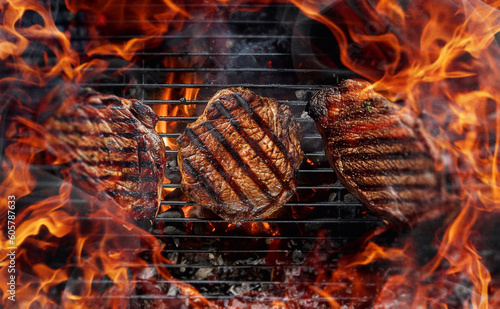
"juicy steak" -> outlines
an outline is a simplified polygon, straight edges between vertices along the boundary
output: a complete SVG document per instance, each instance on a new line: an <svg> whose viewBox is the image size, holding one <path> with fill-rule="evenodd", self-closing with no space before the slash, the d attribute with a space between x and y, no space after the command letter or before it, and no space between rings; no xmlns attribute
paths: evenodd
<svg viewBox="0 0 500 309"><path fill-rule="evenodd" d="M116 210L120 211L119 216L124 215L130 221L142 227L150 227L159 209L165 166L165 145L155 129L158 117L150 107L137 100L120 98L113 95L107 95L86 89L80 90L76 93L68 96L61 105L45 122L45 128L56 137L53 147L60 151L65 151L72 156L71 167L74 184L82 188L89 194L116 202Z"/></svg>
<svg viewBox="0 0 500 309"><path fill-rule="evenodd" d="M422 123L413 111L407 108L403 108L371 90L369 82L349 80L345 80L337 87L322 89L308 102L307 111L314 120L325 143L325 152L330 164L345 187L375 214L393 221L411 223L440 216L444 212L447 194L444 189L444 178L441 172L437 170L437 153L431 140L426 136Z"/></svg>
<svg viewBox="0 0 500 309"><path fill-rule="evenodd" d="M204 112L197 121L189 125L184 132L177 140L179 148L178 162L182 176L182 189L197 203L210 209L226 220L232 223L258 219L268 216L284 205L295 192L296 184L295 174L302 160L299 137L300 129L287 105L279 105L276 99L261 97L245 88L232 88L219 91L210 100Z"/></svg>

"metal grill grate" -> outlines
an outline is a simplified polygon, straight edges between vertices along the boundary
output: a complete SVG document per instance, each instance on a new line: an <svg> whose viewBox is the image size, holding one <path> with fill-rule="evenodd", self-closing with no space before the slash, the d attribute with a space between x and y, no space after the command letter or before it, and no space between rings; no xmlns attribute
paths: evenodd
<svg viewBox="0 0 500 309"><path fill-rule="evenodd" d="M302 15L297 8L289 4L257 7L251 6L252 11L245 11L243 6L227 6L215 9L215 17L211 20L193 18L182 22L184 30L174 35L157 36L163 42L160 47L139 51L133 64L114 58L114 54L100 54L99 57L111 61L110 67L86 85L102 92L137 98L159 110L163 107L169 109L192 106L192 113L188 115L165 114L159 117L159 127L163 125L176 129L160 131L162 137L173 140L179 136L187 124L195 121L202 112L211 96L223 88L239 86L246 87L262 96L275 97L279 103L288 105L302 128L301 142L305 156L297 176L297 193L278 214L266 219L246 222L239 226L229 225L212 213L197 206L181 193L180 174L176 163L177 149L166 150L168 182L162 187L169 192L161 201L162 211L156 220L153 234L165 245L163 254L174 263L164 265L174 277L193 286L208 300L227 301L238 295L239 299L254 298L244 292L264 292L286 287L285 277L296 276L302 284L314 283L314 276L304 271L296 273L318 241L319 235L325 235L326 243L314 252L327 254L336 249L336 253L323 262L325 268L332 268L342 255L356 251L348 245L383 223L373 216L342 186L329 166L322 148L323 143L312 119L305 114L306 101L317 91L355 74L341 66L335 50L322 50L317 45L327 40L334 42L329 32L316 23ZM161 295L138 294L129 296L130 307L140 307L149 300L182 298L177 290L168 289ZM76 16L77 27L71 37L76 51L93 37L84 31L84 17ZM187 99L182 95L187 89L199 91L195 99ZM102 36L117 41L131 39L133 35ZM214 9L210 5L190 4L201 11ZM83 283L81 278L67 281L69 287ZM277 300L276 296L260 295L260 301ZM190 28L207 27L202 34L192 33ZM89 201L72 199L72 205L87 205ZM106 286L110 281L93 280L91 284ZM104 299L125 297L117 295L103 295ZM58 181L40 186L57 187ZM166 280L160 279L157 284L169 284ZM164 98L165 90L170 90L172 94ZM111 28L116 21L106 20ZM85 58L85 51L82 47L79 54ZM369 287L374 285L368 281L364 284ZM104 221L110 218L91 218ZM133 255L135 249L128 249Z"/></svg>
<svg viewBox="0 0 500 309"><path fill-rule="evenodd" d="M381 223L379 219L371 216L357 200L353 198L337 180L325 157L322 141L313 121L304 112L308 98L320 89L336 82L342 78L352 77L353 73L344 69L329 69L315 65L320 58L329 59L332 55L293 50L293 45L319 40L331 39L325 31L325 36L298 34L302 28L312 27L312 23L304 27L304 17L290 5L274 5L257 12L243 14L234 10L228 20L219 22L231 29L217 34L204 34L193 43L173 52L146 53L150 57L183 58L183 63L193 63L190 59L202 57L211 67L200 67L182 66L182 62L173 68L156 68L152 70L166 77L170 74L177 76L169 83L140 83L127 85L141 88L144 102L157 108L161 106L178 107L194 105L195 113L188 116L164 115L159 118L159 123L177 124L176 131L160 132L161 137L176 139L188 123L194 122L204 109L211 95L226 87L243 86L261 95L274 97L281 103L289 106L302 127L302 143L306 157L298 173L297 195L289 201L278 215L268 219L246 222L237 227L229 225L208 211L197 209L198 214L185 217L182 209L191 206L198 207L180 192L180 175L175 159L177 155L177 150L167 150L168 174L171 181L162 186L171 191L161 202L162 207L170 209L160 214L156 221L154 235L166 244L165 255L176 263L166 266L175 277L194 286L209 300L231 299L236 294L247 291L259 292L286 286L281 280L296 267L302 265L308 252L316 242L319 230L327 230L327 240L337 249L354 241ZM161 99L152 95L166 88L180 92L185 89L200 89L196 99L190 100L180 97ZM241 46L239 50L208 51L190 52L190 48L199 49L200 45L209 49L219 49L213 45L221 42L234 46ZM215 78L202 78L200 83L184 83L181 79L188 75L195 75ZM133 69L142 74L142 81L147 80L151 70L146 62L141 68ZM93 86L106 87L122 87L126 85L106 83ZM338 256L353 252L347 248L337 251ZM338 258L333 257L326 263L333 267ZM261 48L252 52L242 51L253 46ZM164 298L176 298L177 293L160 296ZM315 61L300 63L295 59L310 59ZM304 274L303 283L314 282ZM225 61L217 64L216 57L223 57ZM267 32L263 34L254 31L261 30L265 26ZM324 248L322 252L329 252L332 248ZM268 34L276 31L284 34ZM181 33L179 38L188 38ZM254 40L259 42L247 43Z"/></svg>

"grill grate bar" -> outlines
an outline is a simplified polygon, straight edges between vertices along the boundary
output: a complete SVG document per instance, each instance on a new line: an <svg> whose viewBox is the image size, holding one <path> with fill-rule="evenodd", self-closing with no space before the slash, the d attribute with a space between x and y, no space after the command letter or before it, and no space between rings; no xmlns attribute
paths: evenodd
<svg viewBox="0 0 500 309"><path fill-rule="evenodd" d="M298 171L301 173L319 173L317 172L324 173L334 173L333 169L329 168L330 167L325 168L321 167L317 167L314 169L302 169Z"/></svg>
<svg viewBox="0 0 500 309"><path fill-rule="evenodd" d="M359 207L363 206L357 202L312 202L306 203L308 202L299 203L287 202L284 206L303 207L308 207L312 206L321 207L340 207L347 206L352 207L354 206ZM196 206L197 204L191 201L174 201L162 200L160 205L179 206ZM160 218L156 219L159 220Z"/></svg>
<svg viewBox="0 0 500 309"><path fill-rule="evenodd" d="M300 35L285 35L287 34L280 35L252 34L246 35L232 34L228 34L216 35L207 33L197 37L197 39L203 38L204 39L226 39L228 40L245 39L245 40L252 39L268 40L285 39L300 40L305 38ZM190 35L167 35L157 35L149 37L151 39L184 39L191 40L194 38ZM133 35L118 35L114 36L106 35L101 35L100 39L127 40L137 38L137 36ZM92 40L96 37L84 35L86 36L82 36L71 38L76 41L81 40ZM320 39L323 37L317 36L309 36L308 39Z"/></svg>
<svg viewBox="0 0 500 309"><path fill-rule="evenodd" d="M183 280L183 282L191 284L239 284L237 285L244 284L257 284L274 285L278 286L282 285L285 286L288 284L282 282L261 280L263 281L255 280L257 281L245 280L240 281L232 280ZM324 283L324 286L336 286L341 284L335 283ZM312 281L303 281L300 283L307 284L313 284L316 282ZM162 281L160 280L157 282L162 283L168 283L168 281Z"/></svg>
<svg viewBox="0 0 500 309"><path fill-rule="evenodd" d="M301 185L297 186L297 189L302 189L306 190L315 189L336 189L340 190L345 188L343 186L335 184L331 185L327 184L328 185L319 185L311 186ZM334 171L330 169L330 170L326 169L308 170L302 169L297 172L300 173L329 173L333 175ZM61 183L57 181L49 181L51 180L36 185L41 188L48 188L57 186ZM181 188L181 183L164 183L162 188L170 188L172 189ZM178 168L170 168L171 171L178 171ZM75 202L74 198L71 202Z"/></svg>
<svg viewBox="0 0 500 309"><path fill-rule="evenodd" d="M281 240L305 240L316 241L319 236L287 236L265 235L228 235L226 234L214 235L181 234L153 234L151 235L159 239L184 238L221 239L250 239L254 240L259 239L274 240L272 239ZM351 220L351 222L341 222L341 220L337 220L334 222L324 220L320 222L316 221L311 221L310 223L360 223L373 223L380 224L382 221L375 218L371 218L368 220L363 220L359 219L358 222ZM125 238L137 240L137 235L132 235L116 234L109 232L105 233L92 233L91 236L101 237L105 237L109 236L123 239ZM95 218L79 217L75 218L83 221L90 220L94 220L117 221L113 218ZM215 220L211 221L207 220L206 222L221 223L228 223L222 220L216 221ZM327 237L325 238L331 240L340 239L334 237ZM294 221L290 221L290 223L298 223ZM183 222L193 222L187 220ZM189 220L194 218L185 218ZM64 220L68 218L60 218ZM261 221L261 223L265 223L265 221ZM353 237L353 239L357 239L357 237ZM137 251L137 248L132 249ZM260 221L253 221L257 223ZM304 223L303 221L299 223Z"/></svg>
<svg viewBox="0 0 500 309"><path fill-rule="evenodd" d="M291 9L290 4L286 3L253 3L249 4L245 3L230 3L228 2L223 5L224 8L231 8L240 10L244 8L248 8L254 10L257 8L261 9L270 8L276 8ZM210 2L205 3L195 2L193 3L181 3L183 4L178 6L181 8L219 8L222 7L214 2L210 3ZM166 8L165 4L148 3L147 6L151 8ZM138 7L143 8L144 4L131 3L127 3L127 7ZM120 3L113 3L113 2L109 4L109 7L114 7L123 8L123 6L120 1Z"/></svg>
<svg viewBox="0 0 500 309"><path fill-rule="evenodd" d="M312 69L271 68L255 68L249 67L227 68L201 68L179 67L173 68L132 68L120 69L120 72L162 72L167 73L172 72L195 73L203 73L224 72L233 73L237 72L254 73L259 72L266 73L270 72L275 73L319 73L338 74L342 74L344 70L330 69ZM112 72L116 70L116 68L109 68L104 72ZM103 70L95 69L95 70L100 72ZM94 69L88 69L88 71L92 71ZM123 84L120 85L124 86Z"/></svg>
<svg viewBox="0 0 500 309"><path fill-rule="evenodd" d="M282 285L286 286L288 284L283 282L264 280L244 280L240 281L232 280L183 280L184 283L195 284L212 284L216 283L223 284L259 284L274 285L278 286ZM89 281L85 280L81 280L78 282L85 283L93 283L100 284L107 283L110 281L102 280L95 280ZM345 284L333 282L322 282L321 285L324 286L345 286ZM157 283L162 284L167 284L172 282L165 280L156 280ZM307 284L313 284L317 282L312 281L303 281L300 283ZM130 283L141 283L142 281L131 280ZM367 281L367 286L370 285ZM373 282L371 285L376 285Z"/></svg>
<svg viewBox="0 0 500 309"><path fill-rule="evenodd" d="M340 219L334 218L330 218L326 219L312 219L308 220L304 219L294 219L290 220L282 219L256 220L249 220L244 223L253 223L288 224L303 224L310 223L314 224L321 223L352 224L363 223L377 222L381 221L379 219L371 218L359 218L355 219L345 218ZM227 223L227 221L220 219L213 219L191 218L157 218L156 220L159 222L180 223L184 222L197 223Z"/></svg>
<svg viewBox="0 0 500 309"><path fill-rule="evenodd" d="M194 249L180 249L170 248L162 251L169 253L197 253L195 254L201 253L205 254L214 253L221 254L244 253L288 253L296 251L291 249L289 250L280 250L276 249L262 250L257 249L245 250L224 250ZM329 237L328 240L339 240L354 239L352 240L359 239L356 237ZM138 250L134 248L135 249L125 249L121 251L134 253ZM319 250L314 252L323 253L331 253L331 251L323 251ZM151 250L141 250L141 252L151 252ZM223 267L222 264L218 266ZM341 252L346 252L345 250ZM187 267L190 265L188 263Z"/></svg>
<svg viewBox="0 0 500 309"><path fill-rule="evenodd" d="M320 156L321 157L325 157L325 154L322 152L316 152L314 153L304 153L306 157L316 157ZM166 150L165 154L166 153L168 155L175 155L179 152L176 150Z"/></svg>
<svg viewBox="0 0 500 309"><path fill-rule="evenodd" d="M340 190L344 188L343 186L337 185L327 185L307 186L300 186L300 185L295 188L298 190L302 190L321 189L335 189ZM169 183L171 184L163 184L163 188L171 188L175 189L177 188L181 188L181 184L175 184Z"/></svg>
<svg viewBox="0 0 500 309"><path fill-rule="evenodd" d="M148 265L150 266L170 268L193 268L197 269L204 268L225 268L229 267L237 269L244 269L257 267L261 269L270 269L276 267L272 265L263 265L265 264L257 265L228 265L223 265L201 264L156 264L152 263ZM141 266L141 264L129 263L124 263L123 266L130 267L134 267ZM284 264L281 266L287 267L287 266L291 267L298 266L293 264Z"/></svg>
<svg viewBox="0 0 500 309"><path fill-rule="evenodd" d="M179 234L171 234L167 235L155 235L156 237L161 239L164 238L189 238L212 239L257 239L274 240L272 239L281 240L304 240L315 241L319 238L316 236L279 236L271 235L267 236L259 235L250 235L252 236L246 235L201 235ZM327 239L331 239L328 236Z"/></svg>
<svg viewBox="0 0 500 309"><path fill-rule="evenodd" d="M159 118L158 116L158 121L194 121L198 119L198 117L182 116L160 116ZM312 123L315 121L311 118L296 118L295 120L300 123Z"/></svg>
<svg viewBox="0 0 500 309"><path fill-rule="evenodd" d="M142 87L150 89L153 88L204 88L219 89L235 87L256 88L266 88L289 89L317 91L325 87L329 87L332 85L311 85L307 86L294 84L252 84L248 83L228 84L212 84L208 83L194 84L178 84L172 83L168 84L160 83L132 83L128 84L118 83L86 83L79 86L86 87L122 87L126 86L131 87Z"/></svg>
<svg viewBox="0 0 500 309"><path fill-rule="evenodd" d="M302 173L334 173L333 169L327 167L323 168L322 167L318 167L314 169L301 169L297 172ZM170 167L169 170L172 171L179 171L178 167Z"/></svg>
<svg viewBox="0 0 500 309"><path fill-rule="evenodd" d="M175 57L208 56L206 57L215 56L250 56L254 57L265 56L267 57L272 56L286 56L290 57L294 54L287 52L266 52L262 51L248 52L239 52L235 53L231 52L199 52L185 51L163 52L151 52L145 51L140 53L140 55L145 56L158 56ZM320 57L322 56L327 57L324 55L304 52L299 54L302 56L309 56ZM100 52L95 55L104 56L117 56L113 53ZM123 52L122 55L137 55L137 53ZM351 71L346 70L342 71L347 74L356 74Z"/></svg>
<svg viewBox="0 0 500 309"><path fill-rule="evenodd" d="M289 283L283 282L263 280L262 281L256 280L255 281L247 280L238 281L234 280L184 280L182 281L191 284L211 284L215 283L224 284L260 284L280 286L287 286ZM344 287L345 284L334 282L322 282L320 286L335 286ZM305 280L300 282L303 284L313 284L318 282L311 281ZM158 280L157 283L169 283L169 281L163 280ZM365 286L375 286L375 283L370 283L366 282Z"/></svg>
<svg viewBox="0 0 500 309"><path fill-rule="evenodd" d="M177 138L182 134L180 133L161 133L159 134L161 137L172 138ZM318 134L312 134L304 136L303 135L302 139L321 139L321 136Z"/></svg>
<svg viewBox="0 0 500 309"><path fill-rule="evenodd" d="M354 202L347 202L343 201L345 202L314 202L306 203L308 202L300 203L293 203L291 202L284 204L288 206L299 207L309 207L312 205L319 207L363 207L360 203L356 201Z"/></svg>
<svg viewBox="0 0 500 309"><path fill-rule="evenodd" d="M200 18L195 20L187 19L170 19L168 22L172 24L180 23L187 24L194 24L203 23L201 24L210 23L214 23L233 24L231 23L240 24L263 24L270 23L280 25L292 25L296 23L294 21L286 20L276 20L268 19L248 20L230 19L218 18L208 19L204 19ZM144 23L144 20L138 19L127 19L127 23ZM117 19L108 19L105 23L123 23L123 20ZM148 20L148 22L153 24L158 23L164 23L164 20ZM86 22L95 23L99 22L98 20L90 18ZM312 23L314 21L309 21Z"/></svg>
<svg viewBox="0 0 500 309"><path fill-rule="evenodd" d="M198 119L198 117L194 116L195 117L187 116L160 116L159 118L158 116L158 121L185 121L183 120L190 121L194 121Z"/></svg>
<svg viewBox="0 0 500 309"><path fill-rule="evenodd" d="M205 105L207 104L209 100L192 100L186 101L188 100L179 99L181 100L143 100L144 105L145 104L158 105ZM291 100L278 100L277 99L278 103L294 106L305 106L307 103L307 101Z"/></svg>
<svg viewBox="0 0 500 309"><path fill-rule="evenodd" d="M174 296L162 295L163 296L153 295L132 295L128 296L104 295L99 297L100 300L151 300L171 300L178 304L180 300L190 301L214 300L235 300L235 295L213 295L199 296L190 294L189 296L178 295ZM258 298L259 304L270 302L281 302L286 304L288 302L295 302L300 304L300 300L294 299L294 300L287 296L283 297L275 296L259 296ZM343 301L355 300L360 301L359 297L335 296L335 300L338 301L345 300ZM327 302L331 301L332 297L315 296L313 301L318 302L322 301ZM255 301L257 297L238 295L237 299L242 300ZM78 299L84 299L95 300L95 297L81 296ZM374 286L376 285L367 283L363 286ZM322 287L325 283L321 283Z"/></svg>

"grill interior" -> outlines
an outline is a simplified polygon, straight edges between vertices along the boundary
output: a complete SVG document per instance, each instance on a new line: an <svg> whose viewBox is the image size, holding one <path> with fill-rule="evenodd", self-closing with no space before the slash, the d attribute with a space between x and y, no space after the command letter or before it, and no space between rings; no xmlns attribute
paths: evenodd
<svg viewBox="0 0 500 309"><path fill-rule="evenodd" d="M290 107L302 128L302 146L306 156L298 174L298 186L296 194L279 213L267 219L244 223L239 226L229 225L208 210L201 209L185 198L180 189L180 175L176 160L177 150L167 148L167 178L170 182L163 185L168 192L161 203L164 210L157 218L153 232L165 245L165 255L176 263L167 266L173 276L193 286L209 300L222 300L237 297L256 298L251 292L275 291L286 287L285 279L292 274L304 284L313 283L314 275L302 273L297 267L303 264L318 239L319 231L324 232L328 245L318 250L324 253L339 249L323 266L330 267L340 255L355 252L353 247L340 249L381 224L380 220L370 215L356 199L350 195L337 180L324 155L322 141L313 121L304 113L307 100L318 90L355 74L338 65L336 50L327 45L325 51L325 41L332 42L333 37L320 24L308 19L291 5L273 5L260 8L258 12L243 12L231 6L225 8L227 19L214 18L210 23L209 30L194 39L182 33L177 37L165 39L166 51L155 51L145 55L153 57L139 68L134 68L127 72L141 77L133 86L139 89L138 97L155 108L157 112L190 106L194 114L160 116L159 127L163 126L174 129L159 134L173 142L180 134L188 123L195 121L204 109L210 97L218 90L228 87L243 86L263 96L273 97ZM163 62L176 64L172 67L156 69L152 71L171 83L151 81L151 63L155 64L155 58L169 59ZM121 83L97 83L90 86L124 89L132 85ZM210 21L201 19L187 22L184 27L188 29ZM196 99L185 99L185 89L199 90ZM175 290L161 296L161 298L179 298ZM177 47L175 39L192 40L184 46ZM160 95L166 88L172 92L168 99L162 99ZM201 4L200 10L210 10ZM147 298L153 296L141 295L137 298ZM333 64L339 68L327 67Z"/></svg>
<svg viewBox="0 0 500 309"><path fill-rule="evenodd" d="M229 225L212 213L189 202L180 190L180 175L176 160L177 150L167 147L167 167L166 178L171 182L163 184L166 194L161 201L162 211L157 218L152 233L165 244L164 254L175 263L165 265L174 277L195 287L206 299L214 301L230 301L237 295L238 299L285 300L282 291L290 285L285 281L292 277L302 284L314 283L316 269L301 268L321 235L325 237L323 245L315 249L315 254L325 254L324 268L331 268L342 255L355 252L355 246L346 246L383 223L372 215L339 183L327 162L322 148L323 143L312 119L305 114L306 101L318 90L355 75L340 64L333 37L324 26L305 17L293 5L281 4L258 7L231 6L219 7L192 3L190 11L200 11L200 17L183 21L183 30L173 36L166 35L158 48L142 51L132 66L127 69L121 60L113 60L110 69L94 81L85 85L107 93L111 92L124 96L139 98L160 114L158 128L167 127L159 134L172 143L190 122L194 122L203 111L210 97L217 91L226 87L243 86L263 96L274 97L281 103L289 106L302 128L301 143L306 157L298 173L297 193L280 212L268 219L248 222L237 226ZM152 295L139 287L130 300L131 307L142 307L146 301L171 300L182 298L177 290L160 279L164 292L160 295ZM174 111L190 106L190 115L182 113L162 114L161 110ZM198 91L196 98L185 98L187 90ZM84 34L73 39L83 42L91 37ZM115 39L129 39L134 36L120 35ZM214 16L202 16L205 11L214 12ZM297 297L301 296L301 289L297 288ZM113 20L107 20L108 25L113 26ZM203 33L195 32L206 27ZM373 284L367 280L366 287Z"/></svg>

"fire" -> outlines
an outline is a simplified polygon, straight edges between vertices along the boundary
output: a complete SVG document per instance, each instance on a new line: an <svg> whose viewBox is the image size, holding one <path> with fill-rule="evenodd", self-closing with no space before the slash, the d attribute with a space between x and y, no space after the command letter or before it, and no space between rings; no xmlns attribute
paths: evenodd
<svg viewBox="0 0 500 309"><path fill-rule="evenodd" d="M69 0L65 3L72 12L86 11L89 14L88 19L97 21L89 24L92 29L94 40L86 46L88 56L99 54L110 54L118 56L129 61L139 52L148 47L155 46L161 43L161 36L169 33L171 34L179 31L183 26L182 21L190 17L190 14L182 6L169 1L157 1L153 0L143 1L139 6L132 2L111 0L107 1L81 1ZM106 39L106 37L115 34L118 29L118 34L129 33L135 34L137 37L129 39L123 44L117 44Z"/></svg>
<svg viewBox="0 0 500 309"><path fill-rule="evenodd" d="M178 104L173 103L167 104L160 104L153 106L154 111L160 116L181 117L191 116L196 108L196 104L186 104L186 102L196 100L200 88L185 88L178 92L174 91L174 88L165 88L164 92L160 95L160 100L169 102L174 101L178 102ZM168 75L167 80L163 81L166 85L179 83L190 84L196 84L204 81L198 75L182 73L176 74L175 72ZM182 129L181 125L187 125L174 120L175 121L159 121L157 125L157 131L163 133L178 132ZM174 69L181 63L184 67L201 66L203 63L194 64L190 63L183 64L179 59L173 58L165 58L164 63L165 67ZM176 137L164 137L165 146L173 150L177 150Z"/></svg>
<svg viewBox="0 0 500 309"><path fill-rule="evenodd" d="M390 307L396 303L404 307L446 308L458 285L470 286L470 293L456 307L478 308L495 307L500 304L500 288L492 284L492 278L480 249L488 245L481 241L481 226L500 210L500 176L498 167L500 95L496 79L500 74L498 60L499 50L495 36L500 30L500 4L489 1L411 1L404 5L394 0L364 1L333 1L329 7L317 1L292 1L304 14L328 27L338 42L342 63L353 71L374 83L375 89L419 112L430 130L444 159L443 167L452 177L452 192L461 205L459 213L449 217L446 227L436 230L434 257L421 261L418 257L418 229L391 245L380 244L378 237L390 229L376 230L361 243L349 244L357 250L351 255L337 258L335 249L324 253L325 240L321 235L301 268L311 281L303 283L303 277L283 276L286 289L276 291L271 295L282 298L259 304L288 308L319 297L330 307ZM51 136L33 118L43 98L57 83L83 83L107 69L108 63L99 56L108 55L128 60L133 67L142 51L159 47L164 38L173 38L193 16L195 8L171 1L151 0L138 4L125 1L66 1L66 6L75 14L85 11L88 40L81 49L85 54L81 56L71 41L71 27L63 31L56 26L50 8L43 2L10 0L2 4L1 17L0 59L5 70L0 77L4 102L17 117L1 117L5 126L0 191L1 251L0 276L16 282L11 285L2 284L0 305L5 306L15 294L19 307L99 307L122 308L128 306L126 298L141 288L154 295L164 293L156 284L160 279L177 288L193 308L217 307L192 286L174 278L164 266L173 262L164 257L162 244L153 236L105 209L110 200L98 200L80 191L68 171L72 156L51 150ZM199 84L208 83L210 77L181 68L203 68L207 60L203 55L186 60L174 55L162 59L162 67L171 70L161 82L166 85L163 92L152 97L170 104L155 104L155 111L162 117L192 116L198 106ZM207 230L212 233L241 229L246 235L276 235L267 245L271 252L265 260L283 260L278 254L281 244L278 238L282 232L273 223L252 222L241 226L213 223L207 224ZM188 123L162 118L157 127L169 149L176 150L174 132L179 132ZM47 192L42 188L46 167L58 169L58 190ZM203 14L209 20L214 17L216 6L229 5L227 1L208 1L214 6ZM186 217L197 217L197 207L187 206L183 209ZM24 17L31 12L41 21L25 25ZM339 258L334 270L322 265L326 259ZM195 86L177 91L167 85L180 83ZM199 36L209 28L209 22L191 31ZM235 300L220 305L246 306L250 304ZM254 11L271 1L261 1L257 7L245 6L245 10ZM126 38L118 42L109 38L126 32ZM9 238L8 221L15 231L15 237ZM35 60L26 55L39 51ZM204 52L202 44L193 53ZM304 298L297 302L297 294Z"/></svg>
<svg viewBox="0 0 500 309"><path fill-rule="evenodd" d="M137 287L161 278L179 289L180 293L192 296L187 302L194 306L203 306L206 301L194 288L173 278L163 265L172 263L162 255L163 247L156 238L147 232L125 221L120 215L112 213L111 198L98 200L80 190L70 171L73 154L60 152L53 148L55 138L38 123L36 116L43 117L50 108L50 101L58 95L50 91L62 83L81 83L106 69L108 63L102 60L79 57L71 44L70 31L61 32L55 24L49 7L39 1L8 1L1 6L1 22L0 57L3 68L0 84L6 92L2 100L9 108L9 114L1 116L4 138L0 188L1 210L1 247L0 273L4 281L0 288L0 307L15 305L24 308L92 308L99 307L122 308L127 306L129 300L123 297L132 295ZM112 53L127 59L146 45L155 45L154 37L167 30L149 24L142 31L147 38L143 40L131 39L123 45L106 42L97 34L87 50L88 57L101 53ZM173 15L158 14L156 18L171 18L188 14L172 3L164 3L163 11L170 14L172 8L177 8ZM24 26L25 15L35 13L40 22ZM86 7L94 13L102 13L111 2L103 6ZM54 190L43 189L43 183L55 181ZM77 3L67 2L68 7L75 10L83 9ZM43 45L39 58L29 56ZM144 269L150 269L152 264L156 273L144 274ZM196 96L188 91L185 96ZM138 18L147 18L142 12Z"/></svg>
<svg viewBox="0 0 500 309"><path fill-rule="evenodd" d="M458 275L464 276L471 282L473 292L463 305L486 309L492 291L488 289L491 278L472 240L480 224L488 218L490 212L498 212L498 138L499 128L498 119L499 93L491 78L499 75L498 54L499 50L494 37L500 30L498 4L478 1L457 2L451 1L414 1L403 7L397 1L383 0L378 2L357 1L355 6L342 2L332 4L328 9L313 3L296 3L308 16L328 26L338 41L341 51L342 62L349 68L373 82L376 89L386 92L394 99L402 99L410 108L423 113L430 128L437 128L434 137L446 162L444 168L450 171L457 182L455 194L462 204L461 212L447 228L439 243L438 251L434 259L416 272L417 276L424 280L441 273L444 264L449 264L441 280ZM430 302L437 302L431 295L436 292L422 284L416 287L418 298L411 305L417 307L428 307ZM404 273L388 279L383 291L389 289L393 281L410 280ZM373 248L373 243L369 243L358 256L369 254ZM398 257L390 248L385 248L383 253ZM435 286L445 284L437 279ZM406 268L414 268L410 263Z"/></svg>
<svg viewBox="0 0 500 309"><path fill-rule="evenodd" d="M14 64L7 62L7 66L18 70L19 77L21 82L44 84L48 79L63 75L73 79L75 72L73 69L77 64L77 58L74 51L70 49L70 42L66 36L58 30L49 12L42 4L37 1L10 1L3 11L2 18L3 24L1 27L2 31L7 39L2 39L1 46L0 59L5 61L14 56L17 62ZM27 62L23 59L22 54L31 48L30 44L34 40L38 40L58 47L50 50L55 53L55 56L58 60L55 65L51 66L47 64L39 66ZM19 27L25 13L30 10L38 13L45 26L35 25L28 27ZM11 83L12 79L3 79L1 83Z"/></svg>

